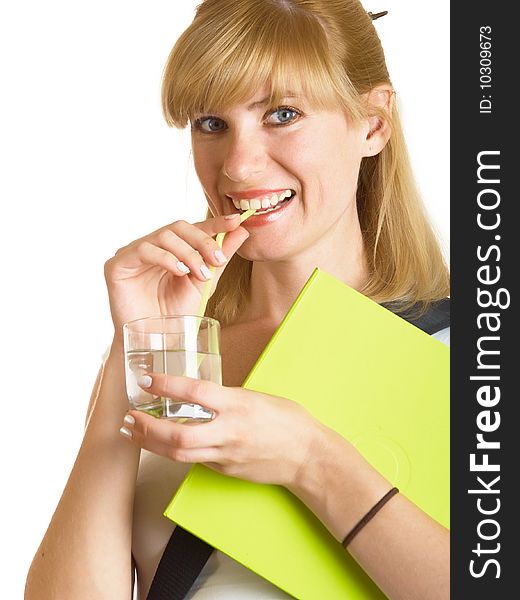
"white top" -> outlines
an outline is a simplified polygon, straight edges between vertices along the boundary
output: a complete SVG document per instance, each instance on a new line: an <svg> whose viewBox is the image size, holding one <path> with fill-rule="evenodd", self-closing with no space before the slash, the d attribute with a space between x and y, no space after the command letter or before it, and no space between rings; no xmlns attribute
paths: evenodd
<svg viewBox="0 0 520 600"><path fill-rule="evenodd" d="M174 528L173 522L163 516L163 512L191 466L190 464L176 463L143 450L141 456L135 494L132 553L136 563L137 573L137 600L145 600L158 564ZM186 598L198 600L213 600L286 599L293 598L272 584L219 551L214 551ZM450 329L446 328L433 336L449 346Z"/></svg>
<svg viewBox="0 0 520 600"><path fill-rule="evenodd" d="M188 471L191 465L173 462L169 459L157 456L147 451L142 451L135 496L132 552L137 566L137 600L145 600L159 561L174 528L174 523L162 515L164 510ZM281 590L219 551L214 551L186 598L200 600L218 600L281 599L292 598Z"/></svg>

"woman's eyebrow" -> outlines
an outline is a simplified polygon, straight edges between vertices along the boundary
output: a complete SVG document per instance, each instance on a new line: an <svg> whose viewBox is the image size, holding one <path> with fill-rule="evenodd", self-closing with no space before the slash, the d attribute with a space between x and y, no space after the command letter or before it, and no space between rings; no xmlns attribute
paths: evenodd
<svg viewBox="0 0 520 600"><path fill-rule="evenodd" d="M270 100L270 97L268 96L247 106L247 110L251 111L258 107L264 106L268 104ZM298 95L294 92L286 92L288 93L281 98L284 99L289 99L302 98L302 96Z"/></svg>
<svg viewBox="0 0 520 600"><path fill-rule="evenodd" d="M250 112L258 107L267 106L270 102L270 97L268 96L252 103L245 108ZM201 115L206 114L216 114L220 112L223 108L211 108L207 107L205 111L194 111L194 118ZM282 100L296 99L305 100L304 96L295 92L288 91L287 94L282 95Z"/></svg>

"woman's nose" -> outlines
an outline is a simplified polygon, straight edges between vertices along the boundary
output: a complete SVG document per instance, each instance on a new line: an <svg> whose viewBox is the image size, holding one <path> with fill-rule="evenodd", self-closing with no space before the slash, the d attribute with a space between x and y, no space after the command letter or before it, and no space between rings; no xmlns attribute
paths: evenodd
<svg viewBox="0 0 520 600"><path fill-rule="evenodd" d="M259 140L254 140L250 137L242 136L233 136L229 141L229 145L224 160L222 168L224 175L234 182L241 182L246 181L252 177L261 173L265 170L267 163L267 158L265 149Z"/></svg>

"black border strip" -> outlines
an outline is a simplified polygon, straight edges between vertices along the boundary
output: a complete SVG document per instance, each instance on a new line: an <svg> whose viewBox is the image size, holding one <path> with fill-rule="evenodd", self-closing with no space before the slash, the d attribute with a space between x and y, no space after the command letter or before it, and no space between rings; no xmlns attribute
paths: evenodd
<svg viewBox="0 0 520 600"><path fill-rule="evenodd" d="M451 599L466 600L514 598L519 595L516 535L519 518L515 514L518 501L514 492L518 478L520 453L516 440L520 440L519 420L516 416L519 397L514 371L520 372L520 356L516 345L519 333L516 284L520 254L517 244L515 209L520 203L520 192L513 188L520 174L519 95L513 91L520 74L517 64L520 24L518 3L473 1L451 3L451 224L452 318L451 523L452 541L451 570ZM500 471L485 470L484 466L471 470L471 454L477 466L487 461ZM481 164L499 166L496 170L485 168L478 172L479 155ZM477 447L479 433L489 448ZM485 306L489 301L496 302L496 306Z"/></svg>

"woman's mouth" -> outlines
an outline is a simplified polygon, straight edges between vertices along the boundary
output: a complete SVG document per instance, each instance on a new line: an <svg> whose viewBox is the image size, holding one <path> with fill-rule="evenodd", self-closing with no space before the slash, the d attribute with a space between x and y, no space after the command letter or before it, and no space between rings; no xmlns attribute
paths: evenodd
<svg viewBox="0 0 520 600"><path fill-rule="evenodd" d="M274 193L272 195L260 197L248 200L246 199L232 199L228 197L232 202L236 209L241 213L253 208L256 210L255 216L269 213L277 210L285 203L292 199L297 193L293 190L288 189L278 194Z"/></svg>

